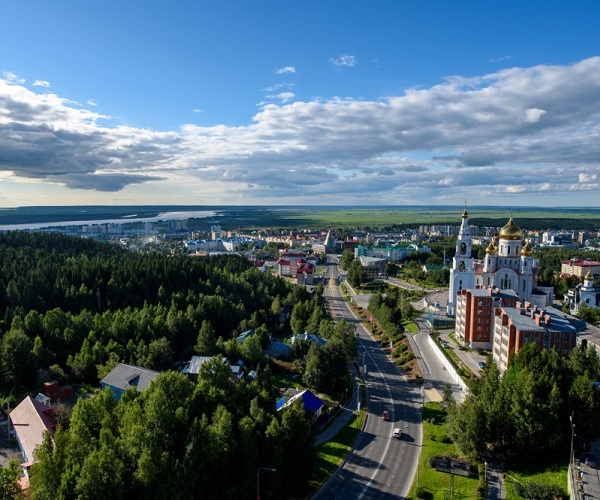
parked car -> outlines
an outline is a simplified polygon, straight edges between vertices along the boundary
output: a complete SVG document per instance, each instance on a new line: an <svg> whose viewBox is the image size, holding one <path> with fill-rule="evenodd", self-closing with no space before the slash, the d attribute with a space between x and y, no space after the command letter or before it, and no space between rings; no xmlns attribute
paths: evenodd
<svg viewBox="0 0 600 500"><path fill-rule="evenodd" d="M393 433L393 437L397 439L401 439L402 436L402 432L400 428L394 428Z"/></svg>
<svg viewBox="0 0 600 500"><path fill-rule="evenodd" d="M593 454L589 453L585 453L582 458L585 464L586 465L590 467L595 468L597 467L596 462L596 458Z"/></svg>
<svg viewBox="0 0 600 500"><path fill-rule="evenodd" d="M479 360L478 365L480 369L484 369L485 367L485 362L481 361L480 362Z"/></svg>
<svg viewBox="0 0 600 500"><path fill-rule="evenodd" d="M382 414L382 419L385 421L389 421L389 413L386 409Z"/></svg>

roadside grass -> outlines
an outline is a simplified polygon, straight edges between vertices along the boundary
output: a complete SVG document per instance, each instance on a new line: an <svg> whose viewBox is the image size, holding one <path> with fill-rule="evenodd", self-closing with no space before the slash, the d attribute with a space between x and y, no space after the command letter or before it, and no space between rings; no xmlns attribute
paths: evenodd
<svg viewBox="0 0 600 500"><path fill-rule="evenodd" d="M417 487L430 499L436 499L445 500L449 497L452 478L450 474L439 472L429 465L429 458L437 455L458 457L462 458L455 445L451 443L447 436L445 420L445 412L440 404L430 402L425 405L423 419L423 441L421 450L417 475L411 489L410 497L415 498L415 491ZM465 477L454 475L454 494L456 498L478 498L479 474L478 464L471 462L471 477Z"/></svg>
<svg viewBox="0 0 600 500"><path fill-rule="evenodd" d="M403 320L401 324L407 332L412 333L414 334L419 332L419 327L411 320Z"/></svg>
<svg viewBox="0 0 600 500"><path fill-rule="evenodd" d="M355 441L359 434L366 416L366 410L362 409L360 414L354 414L348 424L330 441L318 447L316 453L316 459L311 478L309 484L313 494L330 478L344 461L351 450Z"/></svg>
<svg viewBox="0 0 600 500"><path fill-rule="evenodd" d="M505 482L506 500L518 500L522 498L515 493L515 487L517 482L524 484L534 483L558 486L562 491L567 499L568 486L567 482L568 470L568 460L562 464L539 462L530 464L518 471L510 469L506 471Z"/></svg>

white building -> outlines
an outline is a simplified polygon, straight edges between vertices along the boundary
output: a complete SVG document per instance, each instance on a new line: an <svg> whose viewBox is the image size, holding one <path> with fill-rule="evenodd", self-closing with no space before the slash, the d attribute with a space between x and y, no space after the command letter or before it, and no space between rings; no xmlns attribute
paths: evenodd
<svg viewBox="0 0 600 500"><path fill-rule="evenodd" d="M462 221L457 239L456 250L450 274L449 295L447 309L447 314L453 317L456 313L456 297L459 290L475 288L475 275L473 267L470 228L468 222L468 211L465 209L462 215Z"/></svg>
<svg viewBox="0 0 600 500"><path fill-rule="evenodd" d="M483 261L474 261L471 255L471 237L469 227L467 223L468 215L466 209L462 215L463 221L457 241L456 252L451 270L449 300L447 310L447 314L453 317L456 313L456 297L459 290L475 288L493 288L501 290L513 290L521 303L526 302L539 307L547 307L552 304L553 292L551 287L541 289L536 288L538 273L538 260L533 257L530 241L523 243L521 230L515 224L512 215L506 225L500 231L497 243L493 238L486 249L486 255Z"/></svg>

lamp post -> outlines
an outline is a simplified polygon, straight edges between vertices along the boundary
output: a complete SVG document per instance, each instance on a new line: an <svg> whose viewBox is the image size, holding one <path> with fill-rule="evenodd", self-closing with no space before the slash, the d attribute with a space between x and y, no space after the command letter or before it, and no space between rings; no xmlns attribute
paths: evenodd
<svg viewBox="0 0 600 500"><path fill-rule="evenodd" d="M260 500L260 473L261 471L265 471L276 472L276 468L258 467L257 470L257 492L256 490L257 496L257 500Z"/></svg>
<svg viewBox="0 0 600 500"><path fill-rule="evenodd" d="M570 459L569 461L570 465L571 473L573 473L574 451L574 431L575 425L573 422L573 412L572 412L569 418L570 419L571 429L571 434L570 455Z"/></svg>

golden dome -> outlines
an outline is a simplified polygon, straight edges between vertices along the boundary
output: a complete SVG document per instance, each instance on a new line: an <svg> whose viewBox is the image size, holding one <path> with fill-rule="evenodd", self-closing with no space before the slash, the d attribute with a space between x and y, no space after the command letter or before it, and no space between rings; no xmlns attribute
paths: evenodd
<svg viewBox="0 0 600 500"><path fill-rule="evenodd" d="M468 218L468 214L469 215L466 209L466 207L463 212L462 217L464 219Z"/></svg>
<svg viewBox="0 0 600 500"><path fill-rule="evenodd" d="M507 224L501 229L500 234L500 239L509 240L522 240L522 234L520 228L514 223L512 214Z"/></svg>
<svg viewBox="0 0 600 500"><path fill-rule="evenodd" d="M497 247L495 244L495 240L493 237L489 244L486 248L486 254L491 255L495 255L497 251Z"/></svg>
<svg viewBox="0 0 600 500"><path fill-rule="evenodd" d="M521 256L531 256L532 254L532 249L531 245L530 240L527 240L521 251Z"/></svg>
<svg viewBox="0 0 600 500"><path fill-rule="evenodd" d="M588 271L584 278L586 280L591 281L593 280L593 276L591 272L591 268L588 268Z"/></svg>

